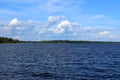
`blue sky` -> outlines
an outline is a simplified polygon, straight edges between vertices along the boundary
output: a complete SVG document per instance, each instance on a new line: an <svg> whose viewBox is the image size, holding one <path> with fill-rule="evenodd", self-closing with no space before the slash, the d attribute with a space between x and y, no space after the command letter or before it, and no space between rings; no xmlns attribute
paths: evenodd
<svg viewBox="0 0 120 80"><path fill-rule="evenodd" d="M13 38L23 40L79 40L108 41L120 41L120 15L119 17L120 11L120 4L119 6L120 1L118 0L18 0L1 0L0 3L0 36L10 37Z"/></svg>

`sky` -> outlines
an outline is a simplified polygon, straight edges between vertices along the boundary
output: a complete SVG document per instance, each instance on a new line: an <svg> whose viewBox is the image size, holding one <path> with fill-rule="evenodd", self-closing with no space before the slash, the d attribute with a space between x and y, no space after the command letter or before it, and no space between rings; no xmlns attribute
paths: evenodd
<svg viewBox="0 0 120 80"><path fill-rule="evenodd" d="M81 40L100 41L120 41L120 4L120 0L18 0L0 0L0 36L12 38L22 40L30 41L49 40Z"/></svg>

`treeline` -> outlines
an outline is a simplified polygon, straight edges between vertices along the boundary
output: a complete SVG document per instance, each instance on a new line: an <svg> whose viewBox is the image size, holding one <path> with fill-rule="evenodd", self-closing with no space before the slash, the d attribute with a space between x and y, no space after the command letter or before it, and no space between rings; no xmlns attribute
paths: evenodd
<svg viewBox="0 0 120 80"><path fill-rule="evenodd" d="M64 40L51 40L49 41L39 41L39 43L80 43L82 41L76 41Z"/></svg>
<svg viewBox="0 0 120 80"><path fill-rule="evenodd" d="M17 43L22 42L16 39L8 38L4 37L0 37L0 43Z"/></svg>
<svg viewBox="0 0 120 80"><path fill-rule="evenodd" d="M39 41L39 43L112 43L114 42L110 42L98 41L78 41L66 40L52 40L50 41Z"/></svg>
<svg viewBox="0 0 120 80"><path fill-rule="evenodd" d="M114 42L106 41L108 42L100 41L78 41L72 40L74 41L70 40L56 40L42 41L21 41L17 39L8 38L4 37L0 37L0 43L120 43L120 42Z"/></svg>

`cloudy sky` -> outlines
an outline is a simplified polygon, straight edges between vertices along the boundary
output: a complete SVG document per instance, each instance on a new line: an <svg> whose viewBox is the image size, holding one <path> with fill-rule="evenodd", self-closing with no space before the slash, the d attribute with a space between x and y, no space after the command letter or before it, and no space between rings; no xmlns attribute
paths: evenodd
<svg viewBox="0 0 120 80"><path fill-rule="evenodd" d="M0 36L8 37L16 39L25 40L33 40L31 41L40 40L79 40L108 41L120 41L120 1L118 0L18 0L0 0Z"/></svg>

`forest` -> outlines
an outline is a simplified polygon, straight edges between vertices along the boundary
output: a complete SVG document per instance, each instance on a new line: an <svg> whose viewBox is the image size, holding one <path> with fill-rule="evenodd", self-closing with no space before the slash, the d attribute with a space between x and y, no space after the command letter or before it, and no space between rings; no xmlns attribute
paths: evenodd
<svg viewBox="0 0 120 80"><path fill-rule="evenodd" d="M8 38L4 37L0 37L0 43L17 43L22 42L17 39Z"/></svg>

